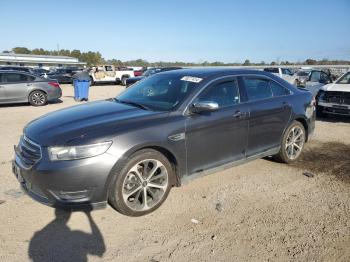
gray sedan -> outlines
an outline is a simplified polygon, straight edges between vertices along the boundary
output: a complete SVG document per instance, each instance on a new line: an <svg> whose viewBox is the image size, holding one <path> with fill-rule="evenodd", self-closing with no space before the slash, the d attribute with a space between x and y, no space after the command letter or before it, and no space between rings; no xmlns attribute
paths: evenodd
<svg viewBox="0 0 350 262"><path fill-rule="evenodd" d="M57 81L49 79L45 79L25 72L14 71L0 70L0 104L21 103L29 103L34 106L41 106L45 105L49 101L56 100L62 96L62 91Z"/></svg>

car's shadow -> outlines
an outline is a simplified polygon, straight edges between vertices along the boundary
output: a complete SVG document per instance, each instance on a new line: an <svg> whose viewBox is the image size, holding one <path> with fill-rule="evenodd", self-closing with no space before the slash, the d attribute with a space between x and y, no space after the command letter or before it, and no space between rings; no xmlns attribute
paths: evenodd
<svg viewBox="0 0 350 262"><path fill-rule="evenodd" d="M34 234L30 241L28 251L28 255L31 260L35 262L58 261L87 261L87 255L93 255L102 257L106 250L106 249L103 237L100 231L91 216L90 211L85 211L88 220L91 228L91 233L87 233L79 230L71 230L67 224L71 215L71 212L57 209L55 211L56 218L42 229L34 233Z"/></svg>
<svg viewBox="0 0 350 262"><path fill-rule="evenodd" d="M27 107L31 105L28 103L13 103L11 104L0 104L0 108L4 108L19 107ZM60 99L56 99L54 100L53 100L49 102L48 101L48 105L59 104L64 102ZM44 106L46 106L45 104Z"/></svg>
<svg viewBox="0 0 350 262"><path fill-rule="evenodd" d="M324 117L317 117L317 121L333 123L341 122L342 123L350 123L350 114L349 116L341 115L328 115Z"/></svg>

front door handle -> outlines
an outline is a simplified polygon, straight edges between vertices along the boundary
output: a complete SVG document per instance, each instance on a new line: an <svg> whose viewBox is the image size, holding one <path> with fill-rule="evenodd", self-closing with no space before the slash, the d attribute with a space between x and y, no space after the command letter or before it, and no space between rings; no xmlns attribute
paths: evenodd
<svg viewBox="0 0 350 262"><path fill-rule="evenodd" d="M242 118L245 114L238 110L239 111L236 111L233 115L234 118Z"/></svg>

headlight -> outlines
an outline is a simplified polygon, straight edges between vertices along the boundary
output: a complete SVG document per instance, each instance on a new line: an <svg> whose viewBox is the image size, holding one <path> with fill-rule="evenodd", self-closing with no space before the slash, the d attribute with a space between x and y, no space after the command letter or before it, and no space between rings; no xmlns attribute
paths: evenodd
<svg viewBox="0 0 350 262"><path fill-rule="evenodd" d="M317 100L323 101L325 96L325 91L323 90L319 90L319 91L316 97Z"/></svg>
<svg viewBox="0 0 350 262"><path fill-rule="evenodd" d="M70 160L78 159L87 158L103 154L104 153L108 150L112 143L112 141L107 142L88 145L78 146L57 146L49 147L48 149L49 157L51 161Z"/></svg>

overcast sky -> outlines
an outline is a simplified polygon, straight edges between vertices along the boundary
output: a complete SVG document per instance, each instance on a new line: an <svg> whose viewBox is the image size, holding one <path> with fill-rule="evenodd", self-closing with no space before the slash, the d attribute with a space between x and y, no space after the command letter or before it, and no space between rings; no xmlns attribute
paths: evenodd
<svg viewBox="0 0 350 262"><path fill-rule="evenodd" d="M172 61L201 62L206 61L241 62L246 59L255 62L287 61L302 61L308 58L321 59L350 59L350 0L297 0L293 1L271 0L215 0L210 1L200 0L150 0L116 1L100 0L90 1L86 0L28 1L10 0L12 1L2 1L0 9L0 23L2 27L0 51L7 50L17 46L24 46L31 48L57 49L57 43L60 49L79 49L83 51L100 51L104 58L125 60L141 58L150 61Z"/></svg>

